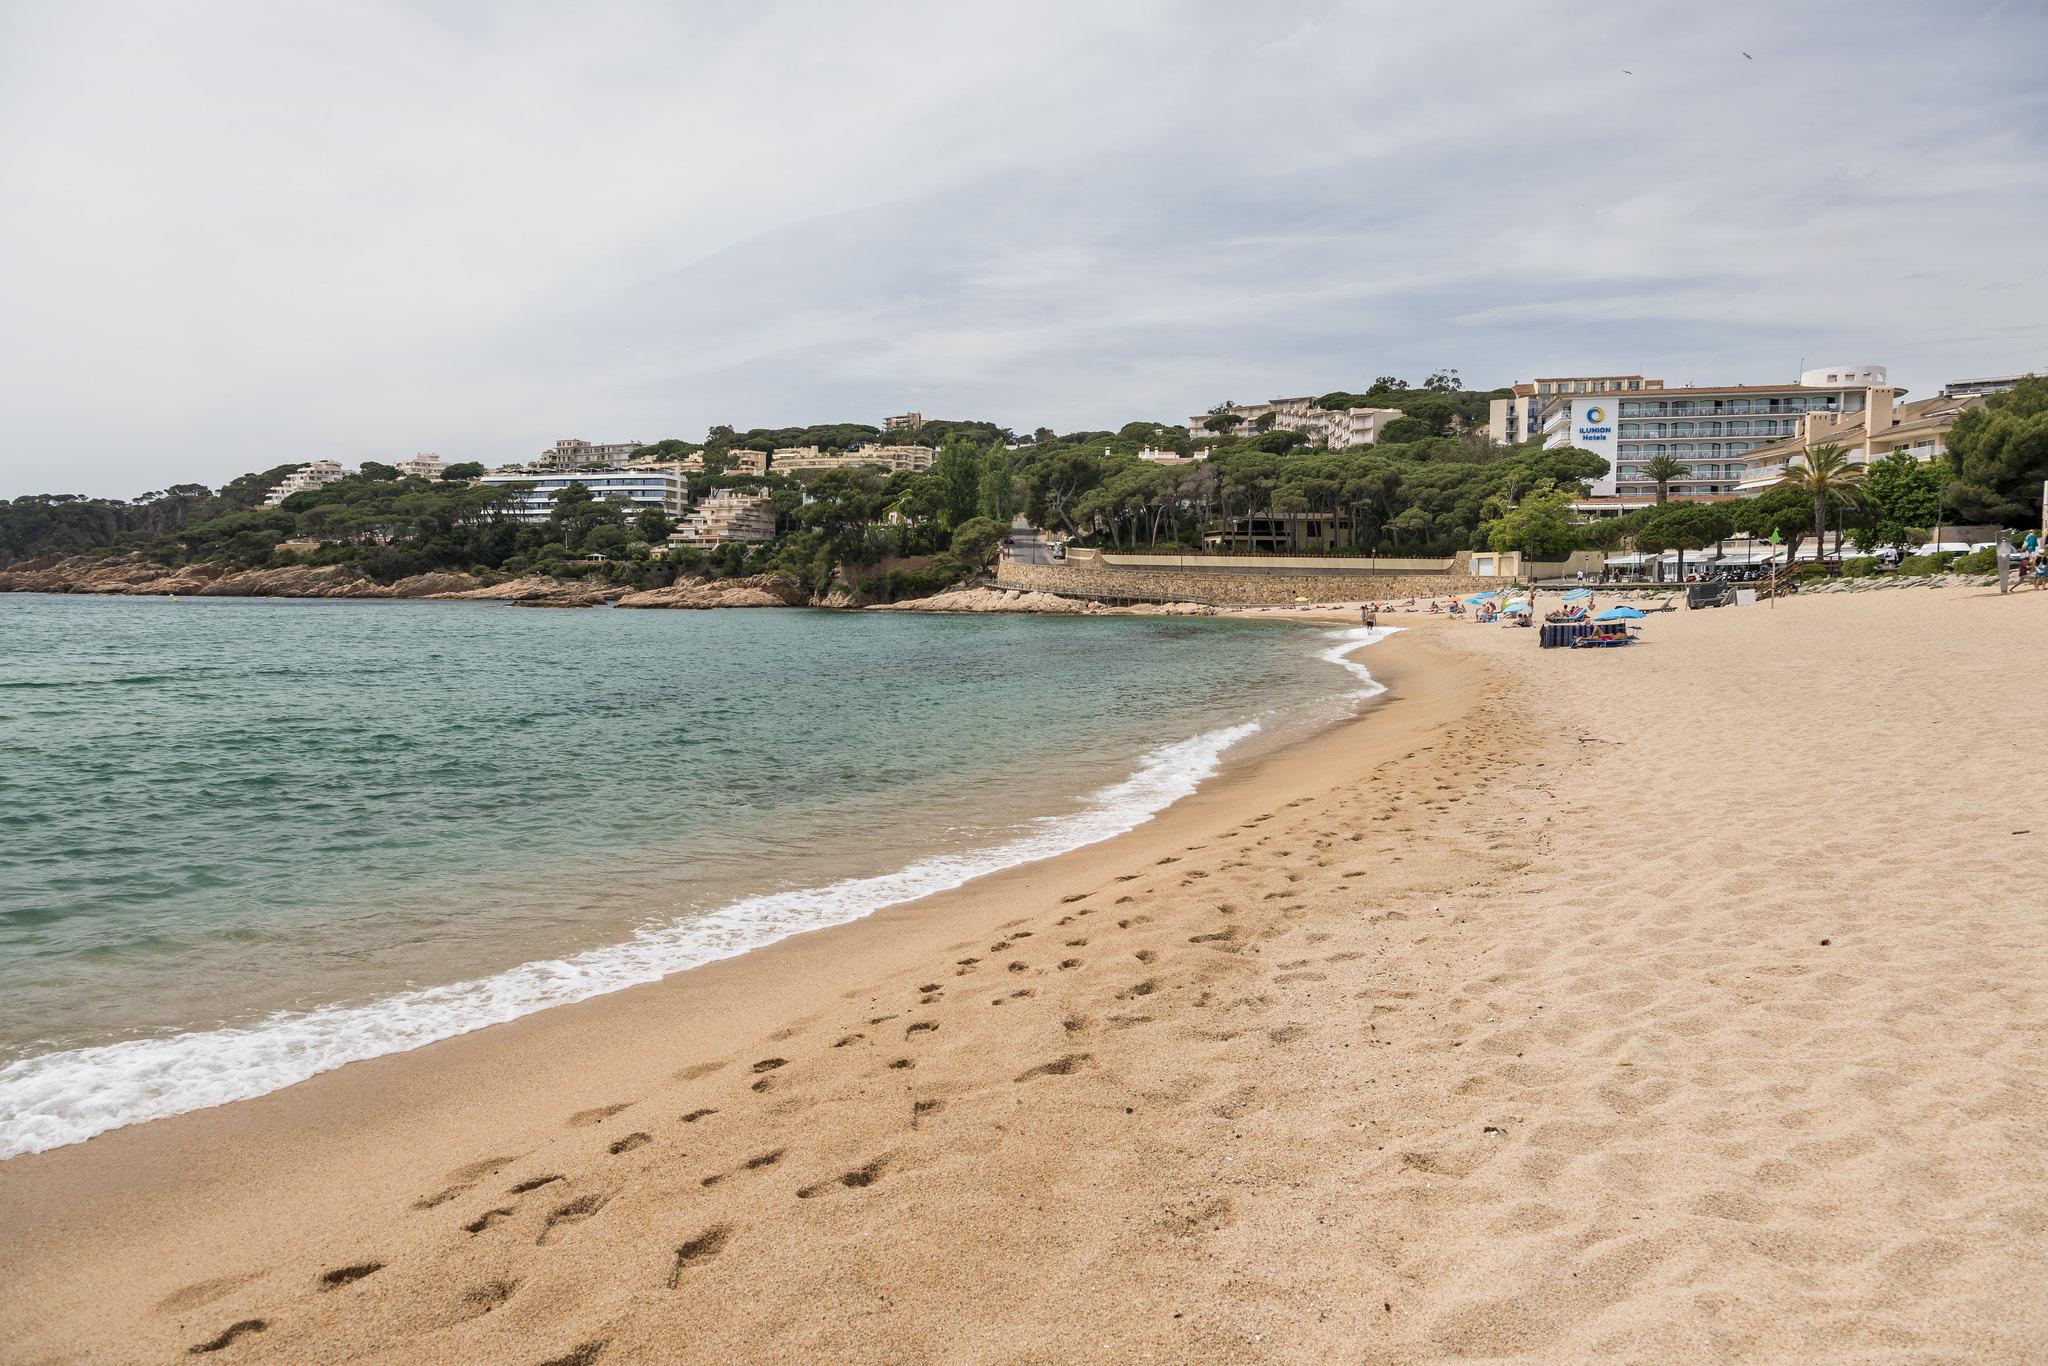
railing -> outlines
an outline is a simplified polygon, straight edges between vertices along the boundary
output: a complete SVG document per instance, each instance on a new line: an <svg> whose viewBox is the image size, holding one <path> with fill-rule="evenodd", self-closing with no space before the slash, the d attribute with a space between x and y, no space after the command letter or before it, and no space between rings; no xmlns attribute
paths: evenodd
<svg viewBox="0 0 2048 1366"><path fill-rule="evenodd" d="M1454 573L1456 558L1396 558L1360 556L1255 554L1141 554L1069 549L1068 560L1109 568L1214 570L1283 572Z"/></svg>

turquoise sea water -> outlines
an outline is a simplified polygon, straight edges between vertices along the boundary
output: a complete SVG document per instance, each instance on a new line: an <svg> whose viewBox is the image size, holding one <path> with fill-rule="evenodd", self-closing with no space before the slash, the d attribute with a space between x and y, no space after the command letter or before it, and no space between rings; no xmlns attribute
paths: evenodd
<svg viewBox="0 0 2048 1366"><path fill-rule="evenodd" d="M1228 621L754 612L532 611L484 604L0 596L0 1156L78 1140L105 1128L274 1089L324 1069L635 983L1120 832L1189 791L1220 762L1334 716L1361 687L1331 656L1349 634Z"/></svg>

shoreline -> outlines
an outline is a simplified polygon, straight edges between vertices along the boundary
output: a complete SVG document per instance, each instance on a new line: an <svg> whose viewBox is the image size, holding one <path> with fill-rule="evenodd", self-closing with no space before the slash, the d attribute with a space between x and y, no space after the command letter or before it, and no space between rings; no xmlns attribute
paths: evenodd
<svg viewBox="0 0 2048 1366"><path fill-rule="evenodd" d="M1660 617L1627 652L1538 651L1520 630L1406 630L1370 656L1391 693L1359 718L1229 771L1131 834L700 970L321 1076L288 1090L0 1164L7 1339L26 1359L380 1361L903 1360L2032 1359L2048 1335L2048 1136L2039 1123L2048 927L2039 914L2039 832L2014 814L2048 806L2048 774L2020 758L2048 746L2048 696L1968 686L2002 663L2048 649L2048 599L1954 589Z"/></svg>
<svg viewBox="0 0 2048 1366"><path fill-rule="evenodd" d="M1379 760L1455 706L1446 659L1416 659L1387 640L1372 642L1372 673L1384 691L1365 699L1357 713L1246 761L1229 755L1192 792L1119 835L979 876L963 886L880 908L849 922L803 932L653 981L625 987L320 1073L272 1092L105 1130L86 1140L0 1160L0 1221L16 1231L0 1258L10 1282L66 1262L66 1236L44 1244L36 1233L86 1223L148 1225L194 1203L271 1206L290 1197L285 1190L264 1190L266 1172L343 1165L361 1144L391 1151L430 1132L428 1147L460 1141L468 1125L461 1113L490 1091L481 1079L509 1071L545 1078L545 1093L566 1090L591 1102L626 1079L600 1084L566 1074L634 1067L630 1056L591 1069L614 1016L638 1027L680 1009L667 1030L696 1030L717 1017L713 1039L740 1033L781 1011L788 976L810 989L848 956L873 970L930 950L936 939L992 932L991 900L1010 912L1048 901L1053 891L1099 879L1110 866L1132 866L1246 814L1248 802L1265 810L1320 784L1321 766L1306 779L1291 770L1327 750L1359 748L1342 766ZM337 1150L325 1135L331 1114L347 1114L354 1132ZM413 1161L372 1163L382 1180L401 1180ZM689 997L707 997L716 1004L693 1007Z"/></svg>
<svg viewBox="0 0 2048 1366"><path fill-rule="evenodd" d="M1329 695L1342 711L1275 715L1270 707L1169 743L1140 740L1126 770L1090 790L1071 792L1066 806L1005 834L990 831L984 843L911 857L905 864L858 875L823 874L819 882L740 893L694 917L556 957L543 955L447 982L395 982L366 1000L283 1010L251 1023L221 1024L48 1051L14 1060L6 1100L19 1108L0 1132L0 1161L80 1144L102 1134L271 1094L340 1068L408 1051L667 978L770 946L789 937L844 925L895 907L915 904L1005 872L1042 865L1141 828L1217 779L1359 717L1364 704L1385 689L1349 657L1384 637L1305 642L1302 667L1313 671L1315 658L1366 680L1364 690ZM1324 637L1357 635L1312 623Z"/></svg>
<svg viewBox="0 0 2048 1366"><path fill-rule="evenodd" d="M1226 761L1194 791L1124 833L833 926L804 931L739 955L413 1048L355 1062L265 1094L106 1131L84 1141L0 1161L0 1219L16 1232L0 1255L0 1270L17 1288L38 1283L43 1311L12 1331L47 1335L82 1315L110 1289L89 1268L113 1258L150 1283L126 1302L126 1312L143 1321L148 1305L179 1290L163 1280L209 1281L198 1260L165 1277L192 1242L187 1218L194 1207L210 1210L207 1246L268 1223L270 1252L283 1258L296 1243L317 1244L334 1186L379 1192L385 1205L432 1198L437 1192L415 1188L427 1154L476 1141L474 1112L505 1104L500 1085L508 1080L565 1115L604 1109L614 1091L644 1087L669 1073L647 1071L648 1034L671 1063L684 1051L701 1064L786 1020L791 998L828 999L834 982L925 961L943 943L997 933L998 924L1030 909L1044 911L1122 868L1138 866L1325 785L1329 777L1325 746L1343 746L1348 771L1368 769L1454 714L1469 683L1452 661L1410 641L1374 643L1374 675L1387 688L1351 717L1238 765ZM321 1214L296 1225L275 1215L293 1204L308 1171L319 1171ZM562 1116L550 1113L546 1122L492 1139L496 1147L544 1145ZM65 1289L88 1296L64 1309Z"/></svg>

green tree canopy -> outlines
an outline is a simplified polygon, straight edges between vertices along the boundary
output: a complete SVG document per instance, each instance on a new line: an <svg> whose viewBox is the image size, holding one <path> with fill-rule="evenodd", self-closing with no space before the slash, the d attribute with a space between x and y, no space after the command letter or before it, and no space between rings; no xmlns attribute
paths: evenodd
<svg viewBox="0 0 2048 1366"><path fill-rule="evenodd" d="M2039 518L2044 484L2048 482L2048 378L2029 376L2021 379L2013 390L1988 396L1983 406L1962 412L1948 438L1949 455L1955 466L1954 505L1958 519L1989 522L2008 527L2033 526Z"/></svg>

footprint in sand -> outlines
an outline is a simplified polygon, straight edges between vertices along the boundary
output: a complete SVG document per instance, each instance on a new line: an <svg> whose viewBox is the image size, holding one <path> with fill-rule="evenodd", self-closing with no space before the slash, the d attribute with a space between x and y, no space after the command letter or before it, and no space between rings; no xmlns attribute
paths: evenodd
<svg viewBox="0 0 2048 1366"><path fill-rule="evenodd" d="M583 1110L569 1116L566 1123L576 1127L585 1127L596 1124L621 1112L629 1107L629 1103L619 1103Z"/></svg>
<svg viewBox="0 0 2048 1366"><path fill-rule="evenodd" d="M340 1288L369 1276L382 1269L384 1264L380 1262L368 1262L336 1268L325 1273L319 1278L319 1288L324 1291Z"/></svg>
<svg viewBox="0 0 2048 1366"><path fill-rule="evenodd" d="M245 1319L230 1325L218 1337L189 1347L187 1353L193 1355L213 1353L225 1349L239 1339L250 1334L262 1332L268 1327L267 1321L260 1319Z"/></svg>
<svg viewBox="0 0 2048 1366"><path fill-rule="evenodd" d="M862 1166L844 1173L834 1179L816 1183L799 1189L796 1193L798 1199L808 1199L828 1191L835 1185L847 1188L864 1188L879 1180L886 1166L886 1158L877 1158Z"/></svg>
<svg viewBox="0 0 2048 1366"><path fill-rule="evenodd" d="M557 1228L586 1220L600 1211L610 1198L608 1194L591 1193L572 1200L558 1207L550 1213L536 1241L540 1244L546 1244Z"/></svg>
<svg viewBox="0 0 2048 1366"><path fill-rule="evenodd" d="M1034 1067L1018 1075L1014 1081L1020 1083L1042 1076L1062 1076L1069 1075L1093 1062L1093 1055L1085 1053L1074 1053Z"/></svg>
<svg viewBox="0 0 2048 1366"><path fill-rule="evenodd" d="M668 1283L669 1290L678 1288L686 1269L691 1265L717 1256L730 1240L731 1232L730 1225L714 1225L678 1247Z"/></svg>

